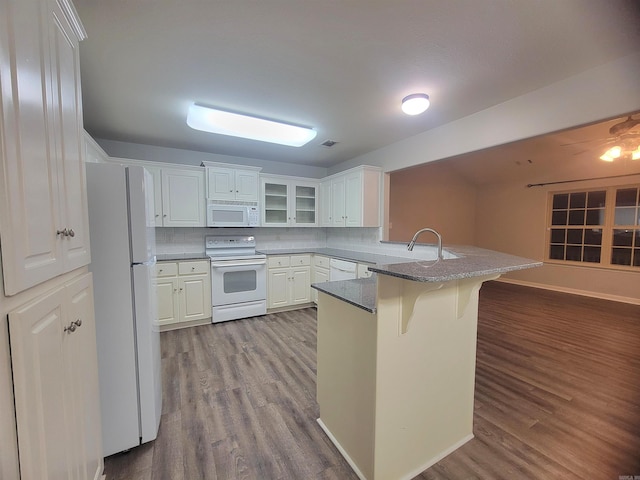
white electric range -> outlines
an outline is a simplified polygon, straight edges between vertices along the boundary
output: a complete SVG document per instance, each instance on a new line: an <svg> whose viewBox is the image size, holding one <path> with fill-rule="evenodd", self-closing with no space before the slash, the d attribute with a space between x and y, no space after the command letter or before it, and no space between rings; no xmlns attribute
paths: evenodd
<svg viewBox="0 0 640 480"><path fill-rule="evenodd" d="M266 255L257 253L255 249L256 245L255 237L251 236L225 235L205 236L205 254L211 258L212 310L212 323L251 317L266 314Z"/></svg>

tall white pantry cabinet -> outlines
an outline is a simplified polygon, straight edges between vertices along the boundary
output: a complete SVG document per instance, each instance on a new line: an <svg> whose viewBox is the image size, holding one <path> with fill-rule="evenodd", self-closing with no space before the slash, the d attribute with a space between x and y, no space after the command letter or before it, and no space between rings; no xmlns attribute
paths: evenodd
<svg viewBox="0 0 640 480"><path fill-rule="evenodd" d="M78 44L86 35L70 0L0 0L0 239L2 262L2 276L0 314L0 479L99 479L103 471L92 278L86 266L90 263Z"/></svg>

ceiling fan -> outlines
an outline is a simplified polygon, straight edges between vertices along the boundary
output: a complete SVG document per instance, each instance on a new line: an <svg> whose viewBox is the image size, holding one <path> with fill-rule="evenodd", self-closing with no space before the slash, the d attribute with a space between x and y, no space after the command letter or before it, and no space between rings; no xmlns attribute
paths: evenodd
<svg viewBox="0 0 640 480"><path fill-rule="evenodd" d="M616 137L613 141L614 145L609 148L599 159L610 162L618 158L630 158L633 160L640 160L640 133L632 133L633 129L640 124L640 119L634 119L629 115L627 119L612 126L609 130L609 134Z"/></svg>
<svg viewBox="0 0 640 480"><path fill-rule="evenodd" d="M612 162L618 158L636 160L640 160L640 131L634 132L635 128L640 125L640 118L634 118L630 115L626 120L615 124L609 128L609 137L605 139L593 140L593 139L580 142L565 144L563 146L599 141L603 142L600 147L607 149L599 158L604 161Z"/></svg>

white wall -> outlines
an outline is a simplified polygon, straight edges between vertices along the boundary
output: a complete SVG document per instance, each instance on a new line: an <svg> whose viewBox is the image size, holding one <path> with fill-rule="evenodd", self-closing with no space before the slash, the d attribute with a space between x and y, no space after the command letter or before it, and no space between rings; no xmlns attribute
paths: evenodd
<svg viewBox="0 0 640 480"><path fill-rule="evenodd" d="M263 169L261 173L278 174L314 178L322 178L327 176L327 168L317 167L249 158L215 154L195 151L116 141L101 139L96 139L97 143L104 149L109 156L114 157L153 161L196 166L200 166L202 161L217 162L260 167Z"/></svg>
<svg viewBox="0 0 640 480"><path fill-rule="evenodd" d="M528 138L620 116L640 109L640 52L595 68L487 109L339 164L329 169L330 175L361 164L379 166L388 172Z"/></svg>

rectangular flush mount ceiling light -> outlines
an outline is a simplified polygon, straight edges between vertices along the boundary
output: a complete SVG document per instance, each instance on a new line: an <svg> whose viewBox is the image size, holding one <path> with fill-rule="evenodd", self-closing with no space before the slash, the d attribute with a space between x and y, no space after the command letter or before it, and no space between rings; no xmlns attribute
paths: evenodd
<svg viewBox="0 0 640 480"><path fill-rule="evenodd" d="M301 147L316 137L317 132L312 129L277 122L215 109L194 104L189 107L187 118L187 123L191 128L207 132L279 144L296 147Z"/></svg>

